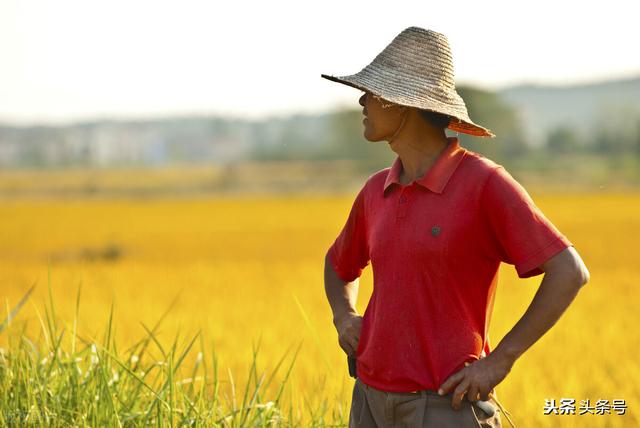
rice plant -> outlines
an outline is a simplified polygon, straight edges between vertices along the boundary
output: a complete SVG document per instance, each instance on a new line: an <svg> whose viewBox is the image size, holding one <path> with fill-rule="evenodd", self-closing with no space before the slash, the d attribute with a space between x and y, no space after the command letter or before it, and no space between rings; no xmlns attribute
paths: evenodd
<svg viewBox="0 0 640 428"><path fill-rule="evenodd" d="M49 301L42 316L37 310L40 327L40 337L30 338L26 333L26 323L16 323L16 315L28 298L32 288L10 313L0 328L0 333L7 334L9 347L0 351L0 426L44 426L48 427L89 426L113 426L122 427L153 426L181 427L186 426L253 427L295 426L300 424L282 397L301 345L297 345L275 394L267 393L292 349L286 351L275 368L269 373L258 371L257 365L260 343L254 346L248 381L244 386L235 384L232 373L228 371L231 394L222 394L219 367L214 346L209 353L200 331L182 341L178 335L169 345L162 343L157 334L162 321L170 314L170 308L151 328L143 324L146 335L126 349L121 348L114 338L113 303L110 309L102 337L90 337L77 331L77 314L80 308L80 287L76 297L76 315L70 327L56 317L50 284ZM197 352L194 363L189 368L184 365L187 355Z"/></svg>

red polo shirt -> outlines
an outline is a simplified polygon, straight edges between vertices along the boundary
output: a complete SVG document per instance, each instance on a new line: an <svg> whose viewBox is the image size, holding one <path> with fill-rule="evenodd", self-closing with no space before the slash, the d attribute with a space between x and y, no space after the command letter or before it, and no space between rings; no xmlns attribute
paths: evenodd
<svg viewBox="0 0 640 428"><path fill-rule="evenodd" d="M374 281L373 292L363 317L362 329L356 354L358 375L362 382L380 390L403 392L425 389L436 390L453 373L463 368L464 364L491 352L487 335L501 262L514 264L520 278L535 276L544 272L538 267L551 257L572 244L543 214L520 184L500 165L460 146L457 137L449 137L449 143L426 174L421 178L403 187L399 181L402 165L398 157L393 165L372 175L356 197L346 224L328 252L330 262L339 277L348 283L359 277L363 269L371 262Z"/></svg>

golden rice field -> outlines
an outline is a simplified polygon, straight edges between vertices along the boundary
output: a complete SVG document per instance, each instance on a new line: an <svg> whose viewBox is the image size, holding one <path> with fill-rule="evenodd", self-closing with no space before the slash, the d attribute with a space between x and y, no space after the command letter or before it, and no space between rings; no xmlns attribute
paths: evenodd
<svg viewBox="0 0 640 428"><path fill-rule="evenodd" d="M321 417L329 424L347 420L353 379L348 376L345 356L339 348L323 286L323 256L345 221L355 193L339 196L199 196L138 200L132 199L68 198L64 200L28 199L6 199L0 202L0 294L4 313L14 306L33 283L37 283L34 293L12 323L11 329L26 322L27 333L36 341L41 329L38 316L43 317L50 281L57 318L67 331L72 330L78 287L81 291L76 334L88 341L102 339L112 303L115 342L123 349L146 335L143 325L152 326L176 299L158 331L158 342L170 345L177 336L181 347L201 330L205 353L215 350L219 362L221 391L229 396L232 377L236 389L242 390L250 371L254 345L260 344L256 369L269 372L286 352L285 366L302 343L284 392L302 426ZM640 274L640 195L636 193L530 193L552 222L573 242L590 270L591 279L559 322L515 364L509 376L495 390L518 427L640 427L640 367L638 363ZM494 347L527 308L542 277L519 280L512 266L503 264L490 334ZM628 407L625 415L543 415L544 399L591 399L625 399ZM373 284L369 267L361 279L358 310L363 314ZM0 346L6 350L9 346L7 333L0 333ZM71 347L70 335L63 337L61 347ZM186 357L191 364L197 357L197 349Z"/></svg>

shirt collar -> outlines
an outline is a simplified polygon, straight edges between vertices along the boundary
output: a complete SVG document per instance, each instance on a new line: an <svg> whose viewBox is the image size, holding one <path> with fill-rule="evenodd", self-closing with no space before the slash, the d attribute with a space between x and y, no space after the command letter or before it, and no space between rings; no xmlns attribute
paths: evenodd
<svg viewBox="0 0 640 428"><path fill-rule="evenodd" d="M418 184L436 193L441 194L446 185L464 156L466 150L459 145L459 138L454 136L448 137L449 143L440 154L434 163L425 175L414 181ZM398 156L389 171L385 182L383 192L385 192L390 185L394 183L400 185L400 175L403 169L402 163L400 157Z"/></svg>

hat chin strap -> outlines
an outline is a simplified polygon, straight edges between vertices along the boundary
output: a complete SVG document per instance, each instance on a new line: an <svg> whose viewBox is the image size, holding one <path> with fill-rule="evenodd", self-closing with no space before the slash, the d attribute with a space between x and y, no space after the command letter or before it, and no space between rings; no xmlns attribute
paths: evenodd
<svg viewBox="0 0 640 428"><path fill-rule="evenodd" d="M400 124L397 129L388 141L389 145L390 144L395 140L402 129L405 123L408 113L409 109L405 107L405 110L401 121Z"/></svg>

